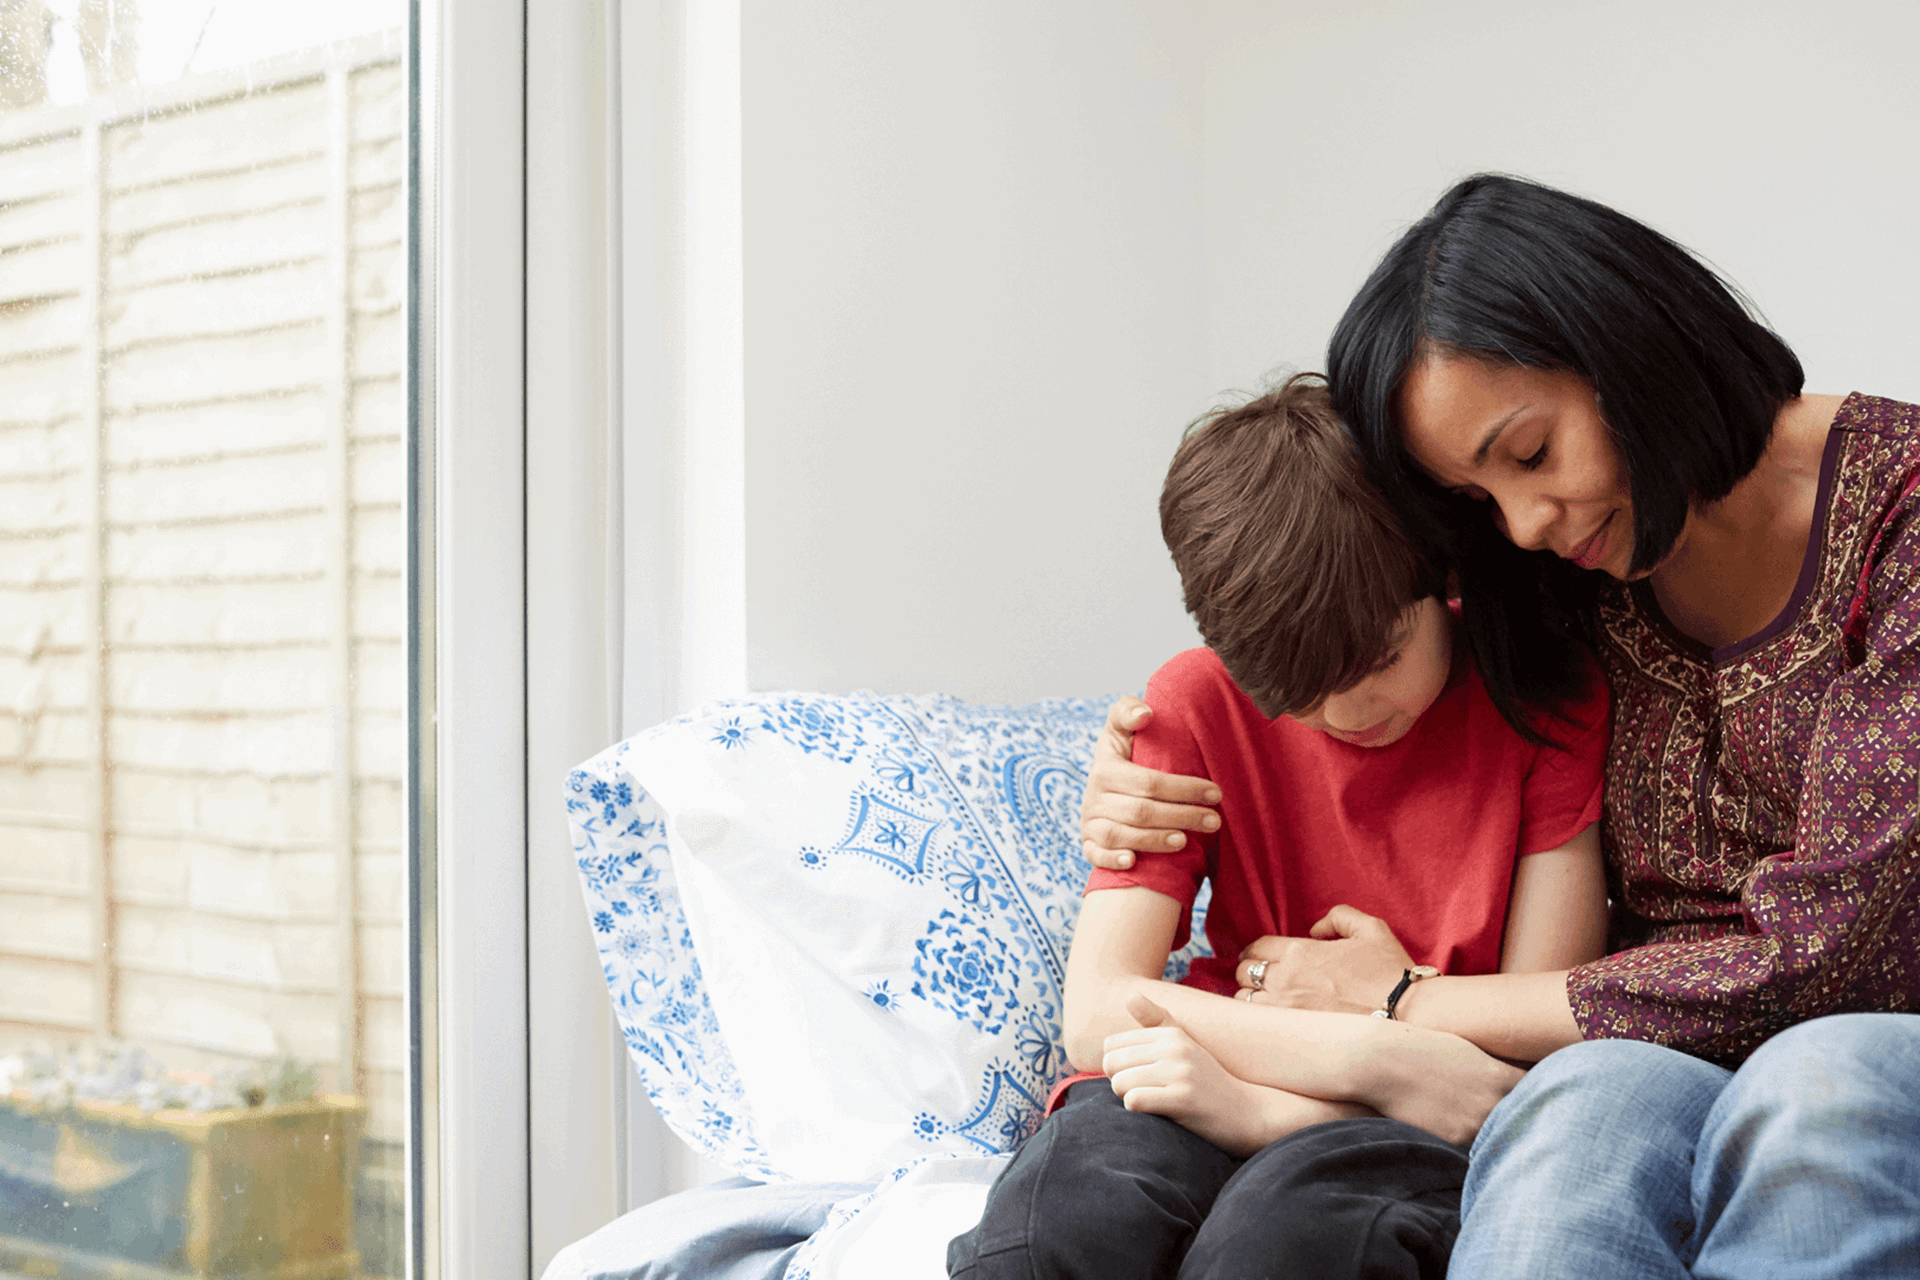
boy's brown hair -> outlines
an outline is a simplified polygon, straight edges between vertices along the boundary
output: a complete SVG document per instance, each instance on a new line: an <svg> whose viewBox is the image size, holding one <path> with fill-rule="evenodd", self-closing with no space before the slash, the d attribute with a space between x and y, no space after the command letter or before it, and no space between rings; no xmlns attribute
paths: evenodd
<svg viewBox="0 0 1920 1280"><path fill-rule="evenodd" d="M1400 619L1410 604L1442 592L1441 581L1402 533L1392 512L1367 478L1360 455L1332 408L1324 377L1302 372L1246 404L1208 414L1189 427L1169 469L1160 501L1161 531L1180 575L1187 609L1232 678L1266 716L1302 711L1367 677L1390 652Z"/></svg>

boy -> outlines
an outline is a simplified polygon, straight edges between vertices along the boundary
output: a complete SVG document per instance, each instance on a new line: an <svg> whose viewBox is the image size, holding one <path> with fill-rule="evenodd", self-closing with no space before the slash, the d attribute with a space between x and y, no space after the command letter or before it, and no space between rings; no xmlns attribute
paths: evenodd
<svg viewBox="0 0 1920 1280"><path fill-rule="evenodd" d="M1266 967L1239 965L1242 948L1267 935L1331 937L1360 911L1389 918L1415 966L1382 1003L1392 1004L1424 973L1547 970L1598 957L1604 938L1604 892L1596 826L1607 732L1604 683L1523 734L1501 718L1467 658L1440 581L1414 551L1371 486L1317 375L1297 375L1273 392L1195 424L1175 455L1161 499L1161 526L1206 648L1177 655L1147 684L1154 715L1132 744L1135 762L1220 784L1219 829L1181 850L1091 875L1068 963L1064 1038L1077 1075L1055 1092L1056 1110L994 1185L981 1225L949 1246L954 1277L1047 1276L1441 1275L1451 1246L1466 1158L1458 1146L1354 1104L1322 1101L1309 1069L1288 1066L1288 1046L1364 1034L1364 1019L1252 1005ZM1184 944L1200 879L1213 883L1205 927L1214 951L1177 986L1160 980L1170 953Z"/></svg>

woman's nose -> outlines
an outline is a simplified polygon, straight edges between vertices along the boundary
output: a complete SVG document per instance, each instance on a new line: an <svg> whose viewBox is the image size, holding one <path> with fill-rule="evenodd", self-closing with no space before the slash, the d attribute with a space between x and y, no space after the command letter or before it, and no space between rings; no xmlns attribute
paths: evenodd
<svg viewBox="0 0 1920 1280"><path fill-rule="evenodd" d="M1521 495L1497 500L1494 518L1498 530L1513 543L1525 550L1538 550L1548 546L1547 535L1557 514L1557 504L1543 498Z"/></svg>

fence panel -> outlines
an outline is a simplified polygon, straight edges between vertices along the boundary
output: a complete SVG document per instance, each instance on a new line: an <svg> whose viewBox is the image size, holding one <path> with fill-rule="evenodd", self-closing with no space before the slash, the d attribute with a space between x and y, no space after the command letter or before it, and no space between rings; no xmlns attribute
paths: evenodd
<svg viewBox="0 0 1920 1280"><path fill-rule="evenodd" d="M364 41L237 95L228 81L202 98L174 91L164 109L47 109L45 137L16 112L0 154L0 1047L93 1034L138 1040L174 1064L210 1069L284 1055L317 1064L326 1085L368 1097L371 1138L398 1141L405 1131L404 661L405 84L391 41Z"/></svg>

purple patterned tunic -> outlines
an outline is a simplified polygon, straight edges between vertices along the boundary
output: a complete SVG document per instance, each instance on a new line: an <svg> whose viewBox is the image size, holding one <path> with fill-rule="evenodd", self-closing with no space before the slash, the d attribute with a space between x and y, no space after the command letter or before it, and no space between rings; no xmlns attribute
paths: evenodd
<svg viewBox="0 0 1920 1280"><path fill-rule="evenodd" d="M1776 621L1745 641L1712 650L1673 629L1645 583L1610 585L1602 599L1603 660L1614 688L1615 732L1609 759L1603 834L1615 907L1613 955L1572 971L1567 984L1573 1011L1585 1037L1647 1039L1731 1066L1793 1022L1837 1011L1920 1010L1920 514L1920 407L1853 394L1838 411L1825 449L1811 546L1791 602Z"/></svg>

